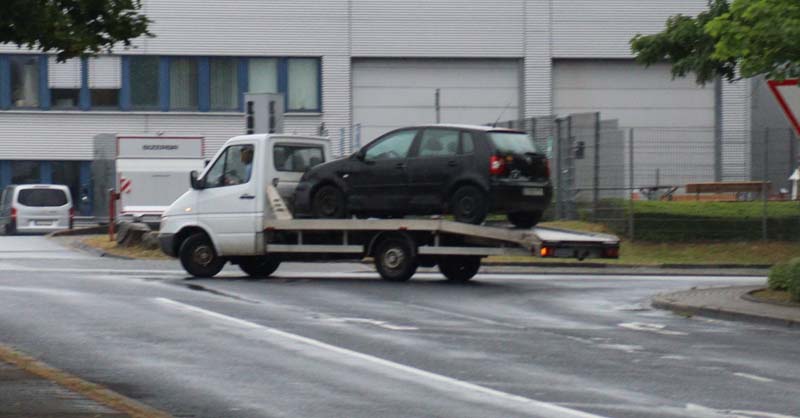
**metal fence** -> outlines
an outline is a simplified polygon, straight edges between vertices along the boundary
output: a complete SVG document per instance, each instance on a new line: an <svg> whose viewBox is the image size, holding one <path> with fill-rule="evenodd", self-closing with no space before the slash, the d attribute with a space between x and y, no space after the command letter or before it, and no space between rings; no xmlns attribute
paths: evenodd
<svg viewBox="0 0 800 418"><path fill-rule="evenodd" d="M724 132L711 128L621 128L615 120L603 120L599 112L558 117L544 117L502 122L495 125L528 131L538 147L550 157L555 194L554 202L546 220L585 220L606 224L615 232L628 238L654 241L767 239L800 240L800 202L791 199L793 183L790 179L798 165L796 136L790 129L764 129L745 132ZM702 193L691 193L691 184L712 183L720 189Z"/></svg>

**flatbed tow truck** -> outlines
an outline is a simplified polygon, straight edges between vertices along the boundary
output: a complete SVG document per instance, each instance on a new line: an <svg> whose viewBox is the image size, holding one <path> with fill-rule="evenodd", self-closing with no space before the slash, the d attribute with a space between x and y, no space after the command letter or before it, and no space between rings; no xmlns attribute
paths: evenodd
<svg viewBox="0 0 800 418"><path fill-rule="evenodd" d="M294 219L276 185L281 182L281 172L272 166L274 148L295 144L327 146L322 138L273 135L238 136L228 141L214 159L224 158L229 147L253 146L255 150L253 162L253 178L245 184L228 187L210 187L202 179L212 170L215 163L210 164L203 176L191 175L192 188L164 212L159 237L162 249L166 254L178 257L186 271L194 276L212 277L229 261L237 265L251 277L269 277L283 261L319 262L323 261L372 258L381 277L390 281L405 281L411 278L419 267L437 267L448 280L458 282L468 281L477 274L483 258L490 256L530 255L548 258L619 258L619 239L613 235L537 227L532 229L515 229L503 226L474 225L451 221L441 217L418 219ZM240 194L242 200L252 204L252 209L231 208L231 197ZM210 194L228 188L221 204Z"/></svg>

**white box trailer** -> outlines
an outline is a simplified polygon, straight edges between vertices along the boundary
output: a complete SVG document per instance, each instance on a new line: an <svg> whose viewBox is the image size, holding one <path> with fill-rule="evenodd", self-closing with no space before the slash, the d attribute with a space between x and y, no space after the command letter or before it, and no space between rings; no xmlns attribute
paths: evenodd
<svg viewBox="0 0 800 418"><path fill-rule="evenodd" d="M433 218L421 219L295 219L284 202L280 186L286 179L296 183L300 174L290 180L280 168L277 148L292 148L298 156L324 155L325 139L285 135L248 135L230 139L202 174L193 173L192 189L179 198L163 214L158 240L164 253L179 258L185 270L194 276L209 277L216 275L227 261L239 265L246 274L255 277L266 277L272 274L282 261L302 261L306 262L373 257L378 273L386 280L401 281L410 279L418 267L437 267L450 281L470 280L478 271L482 258L494 255L526 255L567 258L617 258L619 254L619 239L612 235L543 228L513 229L506 226L473 225ZM218 173L225 173L226 160L238 165L237 149L252 149L252 176L229 184L221 181Z"/></svg>
<svg viewBox="0 0 800 418"><path fill-rule="evenodd" d="M109 212L109 189L114 189L119 195L119 199L116 203L116 216L122 219L135 218L144 222L157 224L163 211L177 198L189 189L189 173L193 170L201 170L204 165L205 144L203 136L176 136L99 134L94 138L95 156L92 165L95 216L100 220L108 220Z"/></svg>

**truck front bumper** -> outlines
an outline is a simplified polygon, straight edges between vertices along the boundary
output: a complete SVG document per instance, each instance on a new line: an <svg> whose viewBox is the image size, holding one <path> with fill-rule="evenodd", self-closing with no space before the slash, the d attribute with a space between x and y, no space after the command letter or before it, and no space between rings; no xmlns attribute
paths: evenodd
<svg viewBox="0 0 800 418"><path fill-rule="evenodd" d="M166 255L173 257L178 257L175 251L174 242L174 235L176 234L170 233L159 233L158 237L158 241L161 249Z"/></svg>

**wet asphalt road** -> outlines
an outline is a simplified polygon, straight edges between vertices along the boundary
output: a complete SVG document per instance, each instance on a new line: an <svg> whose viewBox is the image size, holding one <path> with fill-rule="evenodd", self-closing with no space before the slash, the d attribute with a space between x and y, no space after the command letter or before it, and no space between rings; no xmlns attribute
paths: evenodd
<svg viewBox="0 0 800 418"><path fill-rule="evenodd" d="M269 280L246 280L234 267L224 271L221 279L203 280L187 279L175 261L152 262L106 259L75 252L41 237L0 237L0 343L10 345L45 362L179 417L552 417L587 416L634 417L776 417L800 415L800 331L789 328L683 317L649 308L649 298L657 293L697 286L762 283L764 278L482 274L467 285L448 285L437 273L422 274L407 283L385 283L367 266L359 264L286 264Z"/></svg>

